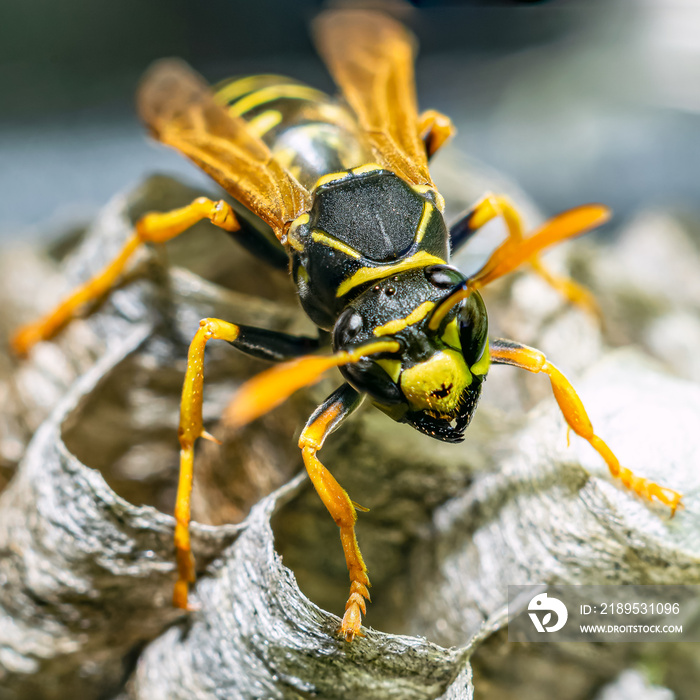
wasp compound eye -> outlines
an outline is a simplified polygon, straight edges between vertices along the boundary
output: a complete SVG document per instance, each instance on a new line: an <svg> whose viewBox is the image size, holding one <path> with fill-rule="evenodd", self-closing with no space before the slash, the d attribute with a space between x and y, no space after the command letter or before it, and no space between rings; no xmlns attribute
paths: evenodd
<svg viewBox="0 0 700 700"><path fill-rule="evenodd" d="M476 363L482 356L486 346L488 334L488 318L486 309L481 295L475 290L461 305L458 312L458 316L460 339L463 354L469 365Z"/></svg>
<svg viewBox="0 0 700 700"><path fill-rule="evenodd" d="M386 370L375 361L368 358L357 363L341 367L341 372L344 376L354 387L370 396L375 401L386 406L404 403L404 397L399 387L388 374Z"/></svg>
<svg viewBox="0 0 700 700"><path fill-rule="evenodd" d="M364 327L364 323L362 315L352 308L349 308L342 313L335 324L334 333L334 345L341 348L346 347L358 338Z"/></svg>
<svg viewBox="0 0 700 700"><path fill-rule="evenodd" d="M460 283L464 281L464 276L458 270L446 265L432 265L425 268L424 272L427 279L432 285L441 290L450 290Z"/></svg>

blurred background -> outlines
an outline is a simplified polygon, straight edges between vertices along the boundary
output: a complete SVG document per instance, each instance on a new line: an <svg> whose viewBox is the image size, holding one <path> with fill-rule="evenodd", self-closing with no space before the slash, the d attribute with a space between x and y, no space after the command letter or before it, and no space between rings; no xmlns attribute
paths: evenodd
<svg viewBox="0 0 700 700"><path fill-rule="evenodd" d="M417 0L403 18L417 36L421 47L416 70L420 107L445 111L459 127L455 148L519 184L548 215L590 200L612 207L616 218L600 235L616 235L617 245L578 261L578 271L605 308L606 334L592 321L565 312L526 276L492 298L503 334L541 347L577 374L598 359L605 346L635 343L685 379L700 380L700 176L700 0L551 0L547 2ZM228 76L280 71L329 91L335 90L311 43L307 26L324 3L314 0L0 0L0 244L5 247L56 237L89 221L118 192L132 191L153 172L173 174L210 190L211 182L177 153L150 141L135 114L133 98L140 77L153 59L181 56L213 83ZM680 700L696 698L700 664L693 645L667 645L668 651L609 647L550 655L549 649L507 651L502 637L474 659L479 695L488 699L561 697L550 690L568 685L571 698L592 698L599 684L636 664L644 666L646 677L673 688ZM0 489L12 473L32 431L61 395L89 353L65 335L68 363L51 344L19 368L0 351L0 406L9 417L0 412ZM161 374L145 394L128 363L113 385L141 399L123 400L123 407L147 406L154 436L149 444L143 425L123 462L116 461L113 476L158 493L170 507L176 449L173 419L165 430L152 410L165 393ZM29 308L51 306L64 271L29 249L0 258L0 319L9 330ZM531 395L493 376L490 394L501 418L517 397L517 413L550 390L533 378ZM620 689L594 695L597 699L670 700L670 689L649 694L639 675L625 681ZM92 452L104 450L104 414L96 410L84 424L83 436L98 436ZM170 405L177 406L182 369L169 362ZM316 536L316 516L336 531L313 494L309 532ZM338 551L337 583L345 588L345 566ZM315 541L289 529L308 553ZM118 450L134 433L113 431ZM213 246L200 245L211 259L218 255ZM144 476L135 469L148 462L152 471ZM461 170L452 168L461 193ZM231 388L221 379L221 398ZM256 285L267 287L253 269ZM247 459L260 460L254 448ZM185 246L180 259L190 260Z"/></svg>
<svg viewBox="0 0 700 700"><path fill-rule="evenodd" d="M459 128L456 146L519 182L547 214L592 199L609 204L620 218L647 206L664 206L695 215L700 205L700 4L695 0L552 0L548 2L433 2L416 2L417 10L406 18L421 42L417 73L420 105L449 113ZM212 82L231 75L259 72L284 72L331 91L332 85L309 40L308 23L323 3L312 0L205 0L61 0L2 0L0 18L0 236L4 243L47 235L91 217L110 197L155 171L178 173L195 183L201 176L177 154L149 143L134 113L133 96L140 76L153 59L173 55L185 58Z"/></svg>

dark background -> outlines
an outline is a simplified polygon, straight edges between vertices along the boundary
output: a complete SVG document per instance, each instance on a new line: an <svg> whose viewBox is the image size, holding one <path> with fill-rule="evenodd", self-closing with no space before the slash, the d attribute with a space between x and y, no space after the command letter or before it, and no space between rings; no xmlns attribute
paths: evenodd
<svg viewBox="0 0 700 700"><path fill-rule="evenodd" d="M700 4L693 0L552 0L548 2L434 2L424 2L407 20L421 41L417 78L421 108L435 107L449 114L460 128L455 146L514 178L550 213L587 200L608 203L621 219L647 206L670 206L695 214L700 208ZM329 90L333 88L310 43L307 24L323 3L306 0L201 0L3 0L0 10L0 232L6 242L54 232L78 219L87 218L113 195L154 171L178 172L195 181L201 176L179 156L149 143L133 112L133 95L140 75L152 60L169 54L184 57L213 82L228 75L262 72L287 73Z"/></svg>

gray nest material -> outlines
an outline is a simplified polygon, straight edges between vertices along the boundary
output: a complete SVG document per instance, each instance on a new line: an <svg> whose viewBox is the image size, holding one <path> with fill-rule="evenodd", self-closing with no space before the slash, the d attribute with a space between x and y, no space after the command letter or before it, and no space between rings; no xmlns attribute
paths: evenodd
<svg viewBox="0 0 700 700"><path fill-rule="evenodd" d="M321 607L340 612L348 581L335 526L303 476L293 434L336 378L329 378L235 435L218 432L225 445L198 447L193 541L200 577L191 597L200 610L184 614L169 605L174 577L172 506L177 473L177 413L187 346L202 317L211 316L293 332L309 332L285 276L269 272L239 251L222 233L205 224L167 247L168 269L145 253L122 286L90 316L67 327L55 343L40 345L25 363L0 366L0 395L16 397L1 407L0 456L8 469L33 430L40 425L0 502L0 698L285 698L472 698L472 658L481 697L506 697L531 681L533 650L502 642L507 583L700 583L698 471L700 388L659 369L637 351L607 352L599 334L552 360L563 367L593 364L584 381L575 381L599 433L634 470L684 492L686 508L673 519L615 485L593 450L575 438L567 450L565 427L550 396L533 413L528 411L546 378L520 378L511 368L494 368L482 404L462 446L438 444L368 409L327 442L321 457L355 499L372 510L360 516L359 536L374 586L367 622L379 628L428 636L400 636L367 629L367 636L348 645L336 636L340 619ZM56 263L28 250L3 258L5 328L36 312L12 295L46 283L54 298L102 266L128 235L132 219L143 211L182 205L198 193L158 177L132 195L110 204L55 273ZM212 427L238 384L265 365L214 342L207 351L205 422ZM591 663L593 657L553 649L551 661L540 655L540 690L561 698L561 673L541 671L566 666L579 681L577 699L616 679L632 656L617 654L618 664ZM554 303L529 326L526 342L551 339L556 319L585 318ZM510 295L515 282L497 286L489 309L507 331ZM15 267L24 260L21 281Z"/></svg>

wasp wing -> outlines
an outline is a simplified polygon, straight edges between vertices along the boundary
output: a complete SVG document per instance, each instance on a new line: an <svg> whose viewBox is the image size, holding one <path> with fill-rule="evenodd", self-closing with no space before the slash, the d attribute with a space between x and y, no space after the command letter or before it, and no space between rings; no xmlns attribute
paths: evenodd
<svg viewBox="0 0 700 700"><path fill-rule="evenodd" d="M426 148L419 135L418 118L413 69L415 40L404 26L382 13L368 10L343 9L325 12L315 21L314 28L317 47L345 98L355 113L379 164L390 169L413 184L433 186L428 167Z"/></svg>
<svg viewBox="0 0 700 700"><path fill-rule="evenodd" d="M156 63L144 76L137 98L139 115L158 140L177 149L198 165L230 194L272 227L278 238L283 234L287 224L310 208L311 198L309 193L274 157L263 141L250 131L245 120L231 115L215 101L212 91L202 78L183 62L175 60L165 60Z"/></svg>

